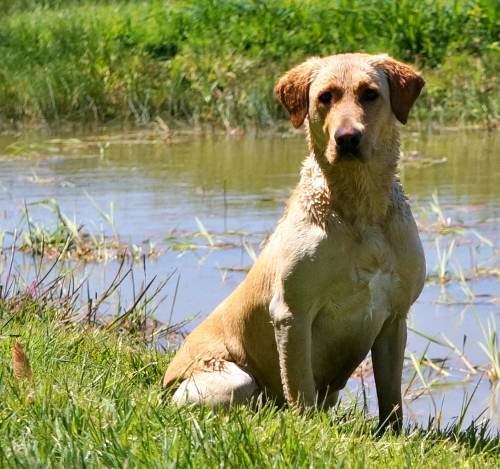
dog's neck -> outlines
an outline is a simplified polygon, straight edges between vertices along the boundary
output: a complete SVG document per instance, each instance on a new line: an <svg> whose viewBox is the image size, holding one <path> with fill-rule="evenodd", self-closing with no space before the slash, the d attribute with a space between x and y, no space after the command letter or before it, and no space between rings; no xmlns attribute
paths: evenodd
<svg viewBox="0 0 500 469"><path fill-rule="evenodd" d="M314 222L324 226L333 217L337 217L355 227L359 227L380 224L387 218L392 199L392 185L396 173L399 154L399 138L395 138L393 146L378 148L372 159L364 163L358 160L348 161L330 164L326 157L326 150L320 150L310 141L311 154L305 160L301 173L301 200L304 208Z"/></svg>

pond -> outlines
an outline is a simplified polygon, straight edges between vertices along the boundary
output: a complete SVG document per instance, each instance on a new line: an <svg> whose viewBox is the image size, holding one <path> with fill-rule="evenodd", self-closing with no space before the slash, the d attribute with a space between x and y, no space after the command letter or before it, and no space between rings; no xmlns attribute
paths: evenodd
<svg viewBox="0 0 500 469"><path fill-rule="evenodd" d="M203 135L175 134L143 131L118 134L105 129L94 135L79 135L5 134L0 137L0 198L0 225L5 253L12 242L11 232L29 230L24 215L27 209L33 222L45 227L55 222L54 207L96 235L104 232L111 237L115 229L121 241L154 256L135 264L133 283L124 282L106 303L107 312L115 315L120 304L131 303L136 285L156 278L156 284L171 275L161 294L167 295L154 312L159 321L177 323L191 319L184 327L188 332L240 283L262 241L274 228L296 182L307 147L303 134ZM488 418L497 429L500 424L495 370L487 351L493 342L493 359L499 364L495 334L500 312L500 226L500 133L459 130L407 133L403 135L404 162L400 175L418 222L426 254L429 281L409 317L410 332L407 347L405 415L414 422L426 424L433 416L444 425L461 416L463 407L469 404L464 424ZM103 292L115 276L120 263L116 261L82 263L76 268L79 276L88 279L88 292ZM371 413L376 411L373 379L368 365L349 382L343 400L358 396ZM41 262L29 255L15 254L15 271L29 279L35 262L46 268L54 261ZM54 199L46 205L39 202Z"/></svg>

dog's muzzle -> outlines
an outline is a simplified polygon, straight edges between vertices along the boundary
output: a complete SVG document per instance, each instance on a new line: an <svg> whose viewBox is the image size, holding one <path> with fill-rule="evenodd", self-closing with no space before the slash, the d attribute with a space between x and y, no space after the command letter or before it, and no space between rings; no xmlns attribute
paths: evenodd
<svg viewBox="0 0 500 469"><path fill-rule="evenodd" d="M360 148L363 132L353 127L340 127L335 131L334 137L337 149L337 153L339 160L351 157L355 157L363 161L360 152Z"/></svg>

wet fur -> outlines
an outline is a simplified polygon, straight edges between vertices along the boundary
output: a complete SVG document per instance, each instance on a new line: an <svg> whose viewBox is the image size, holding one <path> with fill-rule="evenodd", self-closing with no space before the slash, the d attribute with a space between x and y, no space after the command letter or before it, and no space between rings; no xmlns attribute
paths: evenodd
<svg viewBox="0 0 500 469"><path fill-rule="evenodd" d="M218 374L227 362L235 363L253 381L247 395L263 392L280 402L307 408L322 403L331 406L355 369L371 350L373 361L381 424L401 428L401 375L406 336L406 317L409 309L420 293L425 279L425 259L415 223L396 175L400 144L396 119L405 124L408 114L424 83L420 75L411 68L384 55L344 54L323 58L312 58L285 74L276 85L276 94L287 109L296 128L306 123L310 153L303 164L300 181L288 202L284 216L244 281L212 314L189 335L166 371L163 382L164 387L177 386L183 381L200 379L189 402L227 403L228 388L217 389L217 378L210 399L203 398L204 377L208 370ZM333 137L337 128L348 125L359 128L363 134L359 154L342 159ZM367 103L362 94L367 87L374 87L379 94L374 102ZM318 98L327 89L335 97L329 105L322 104Z"/></svg>

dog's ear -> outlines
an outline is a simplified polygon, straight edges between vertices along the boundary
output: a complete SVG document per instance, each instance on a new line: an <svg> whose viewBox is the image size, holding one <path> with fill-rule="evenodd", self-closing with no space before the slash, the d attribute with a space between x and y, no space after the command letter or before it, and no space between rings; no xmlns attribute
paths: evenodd
<svg viewBox="0 0 500 469"><path fill-rule="evenodd" d="M296 129L300 127L306 118L308 111L309 98L308 98L311 79L313 70L318 66L320 59L316 57L312 57L306 61L287 72L278 82L275 88L275 92L278 98L290 114L291 120L293 125Z"/></svg>
<svg viewBox="0 0 500 469"><path fill-rule="evenodd" d="M407 123L409 111L418 97L425 83L425 81L421 75L409 66L404 64L389 57L384 57L382 64L389 82L391 107L395 117L403 124Z"/></svg>

